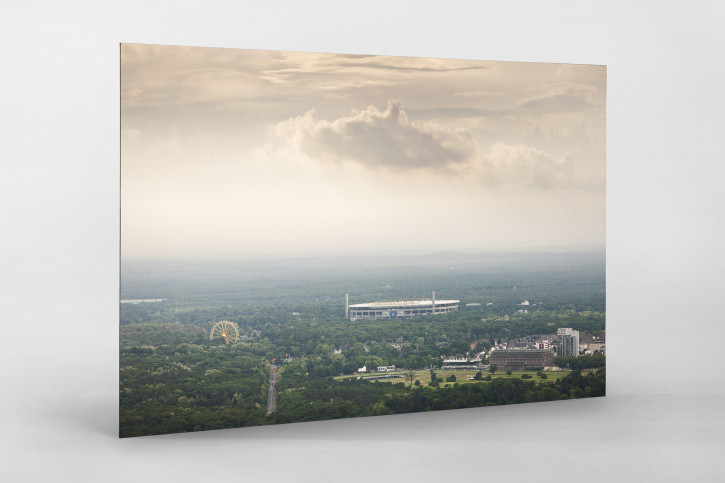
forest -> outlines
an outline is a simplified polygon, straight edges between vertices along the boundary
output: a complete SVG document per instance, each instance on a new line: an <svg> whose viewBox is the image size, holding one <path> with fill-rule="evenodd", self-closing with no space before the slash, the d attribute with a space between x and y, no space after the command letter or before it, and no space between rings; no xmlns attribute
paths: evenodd
<svg viewBox="0 0 725 483"><path fill-rule="evenodd" d="M120 304L120 431L121 437L303 421L600 396L605 393L604 355L556 360L571 371L566 377L549 381L519 377L476 381L472 384L420 385L332 377L356 373L359 367L395 366L402 369L439 368L444 357L484 351L497 342L534 335L555 334L558 327L568 327L595 335L605 334L605 280L603 253L519 254L499 257L450 254L429 258L316 260L232 263L132 262L122 266L122 299L166 299L155 303ZM429 298L431 289L446 298L461 299L459 312L407 318L350 321L344 318L344 293L350 293L351 302ZM219 320L230 320L239 326L240 341L232 344L208 338L212 325ZM266 415L269 366L278 364L277 411ZM391 341L403 339L403 346L394 346Z"/></svg>

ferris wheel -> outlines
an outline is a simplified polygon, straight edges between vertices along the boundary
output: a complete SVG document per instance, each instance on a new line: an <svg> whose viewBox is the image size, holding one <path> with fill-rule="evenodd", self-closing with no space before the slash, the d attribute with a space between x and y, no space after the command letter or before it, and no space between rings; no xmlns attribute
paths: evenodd
<svg viewBox="0 0 725 483"><path fill-rule="evenodd" d="M223 338L226 344L239 341L239 332L238 327L236 323L225 320L217 322L213 327L210 333L210 341L219 338Z"/></svg>

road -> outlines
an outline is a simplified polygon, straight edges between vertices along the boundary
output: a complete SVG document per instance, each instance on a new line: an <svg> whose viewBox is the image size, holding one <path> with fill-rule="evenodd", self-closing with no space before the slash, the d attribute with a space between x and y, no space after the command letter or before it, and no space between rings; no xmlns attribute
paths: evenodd
<svg viewBox="0 0 725 483"><path fill-rule="evenodd" d="M270 366L269 385L267 407L267 415L274 413L276 410L276 390L275 386L276 380L276 372L277 368L274 364Z"/></svg>

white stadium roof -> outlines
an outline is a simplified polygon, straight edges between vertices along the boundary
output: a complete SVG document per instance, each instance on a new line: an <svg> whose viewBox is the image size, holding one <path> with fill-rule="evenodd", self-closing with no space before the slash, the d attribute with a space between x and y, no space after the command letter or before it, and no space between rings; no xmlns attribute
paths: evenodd
<svg viewBox="0 0 725 483"><path fill-rule="evenodd" d="M349 305L349 308L354 308L373 307L380 308L399 307L403 306L408 307L424 307L431 306L434 302L431 300L418 300L414 301L399 301L375 302L359 304ZM459 303L459 300L435 300L436 305L456 303Z"/></svg>

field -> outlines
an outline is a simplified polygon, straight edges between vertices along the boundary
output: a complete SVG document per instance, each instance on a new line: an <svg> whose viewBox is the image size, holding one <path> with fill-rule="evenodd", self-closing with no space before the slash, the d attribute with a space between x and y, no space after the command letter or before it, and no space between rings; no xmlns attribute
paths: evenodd
<svg viewBox="0 0 725 483"><path fill-rule="evenodd" d="M435 370L436 378L442 378L444 382L440 383L440 387L445 387L452 386L456 383L460 384L477 383L486 383L486 380L471 380L478 371L470 370ZM491 375L493 379L520 379L524 373L530 376L530 381L538 382L542 381L546 383L562 379L572 371L550 371L544 372L546 379L543 379L537 375L537 371L512 371L512 375L508 375L504 372L498 371ZM414 380L419 380L421 385L426 386L430 385L431 381L430 371L426 369L424 370L416 370ZM359 374L334 377L337 380L364 378L378 375L383 375L387 373L370 373L365 375ZM382 380L395 383L405 381L407 385L409 382L407 378L401 379L384 379ZM445 382L447 378L452 375L456 376L456 382ZM399 371L394 373L388 373L386 374L406 375L409 371ZM485 371L481 371L484 378L491 373Z"/></svg>

